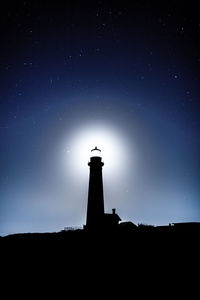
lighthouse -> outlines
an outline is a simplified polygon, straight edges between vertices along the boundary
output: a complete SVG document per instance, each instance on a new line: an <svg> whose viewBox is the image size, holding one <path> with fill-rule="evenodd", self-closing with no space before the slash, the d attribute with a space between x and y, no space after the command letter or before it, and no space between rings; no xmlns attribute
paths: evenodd
<svg viewBox="0 0 200 300"><path fill-rule="evenodd" d="M113 228L118 224L121 219L116 213L115 209L112 210L112 214L104 213L104 201L103 184L102 169L104 165L101 155L101 150L96 147L90 151L92 152L88 165L90 168L89 180L88 197L86 224L85 229L98 229Z"/></svg>
<svg viewBox="0 0 200 300"><path fill-rule="evenodd" d="M87 217L86 223L86 227L90 228L95 227L99 227L101 223L102 224L104 216L104 202L103 187L102 168L104 165L100 154L101 150L96 147L90 151L93 153L88 164L90 168L89 183L88 196Z"/></svg>

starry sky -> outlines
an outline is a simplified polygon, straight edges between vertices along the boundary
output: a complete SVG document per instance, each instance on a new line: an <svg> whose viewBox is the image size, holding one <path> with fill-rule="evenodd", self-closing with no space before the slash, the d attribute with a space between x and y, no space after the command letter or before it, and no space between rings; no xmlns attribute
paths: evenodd
<svg viewBox="0 0 200 300"><path fill-rule="evenodd" d="M74 170L73 163L76 159L73 155L71 141L79 137L78 131L98 126L115 133L121 143L128 164L121 161L124 171L118 173L116 178L106 173L106 164L104 171L104 190L106 211L115 206L121 218L125 221L130 220L137 224L141 223L157 225L178 222L200 221L199 172L199 78L200 51L199 46L200 20L196 1L190 1L185 4L181 1L76 1L19 1L8 0L1 3L0 18L1 45L0 66L0 160L1 164L0 183L0 235L16 232L29 232L60 231L65 226L82 226L85 222L88 182L88 167L85 161L85 177Z"/></svg>

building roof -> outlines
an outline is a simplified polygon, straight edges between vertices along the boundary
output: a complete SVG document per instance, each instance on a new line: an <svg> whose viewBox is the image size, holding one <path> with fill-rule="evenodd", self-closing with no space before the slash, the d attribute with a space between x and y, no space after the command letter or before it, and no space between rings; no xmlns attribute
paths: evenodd
<svg viewBox="0 0 200 300"><path fill-rule="evenodd" d="M116 214L110 213L106 213L105 212L104 217L106 221L108 220L112 220L116 222L122 221L121 220L121 219L118 214L114 213Z"/></svg>

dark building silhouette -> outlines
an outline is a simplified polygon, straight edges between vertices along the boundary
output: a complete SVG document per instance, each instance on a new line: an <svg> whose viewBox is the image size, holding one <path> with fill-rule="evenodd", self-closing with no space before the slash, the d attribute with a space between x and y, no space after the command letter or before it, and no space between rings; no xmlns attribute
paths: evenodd
<svg viewBox="0 0 200 300"><path fill-rule="evenodd" d="M112 214L104 213L104 200L103 187L102 168L104 164L100 155L101 150L96 147L90 151L93 152L94 150L94 155L90 157L90 161L88 164L90 168L89 183L88 197L87 216L85 229L107 229L116 227L121 219L116 213L115 209L112 210Z"/></svg>

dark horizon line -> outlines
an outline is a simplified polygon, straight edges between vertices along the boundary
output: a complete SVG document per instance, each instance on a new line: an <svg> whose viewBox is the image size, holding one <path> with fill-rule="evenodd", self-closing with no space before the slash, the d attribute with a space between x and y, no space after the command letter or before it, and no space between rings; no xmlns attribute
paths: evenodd
<svg viewBox="0 0 200 300"><path fill-rule="evenodd" d="M89 230L84 229L84 226L68 226L59 231L45 232L22 232L10 233L5 235L1 235L0 238L2 239L8 237L17 236L38 235L42 236L47 235L56 235L64 233L75 232L100 232L104 233L111 232L159 232L185 232L189 230L191 232L196 231L200 232L200 222L195 222L197 221L191 222L170 223L167 225L155 225L139 223L136 225L130 221L126 222L122 222L117 226L118 227L113 229L107 228L101 228L103 229L96 228Z"/></svg>

